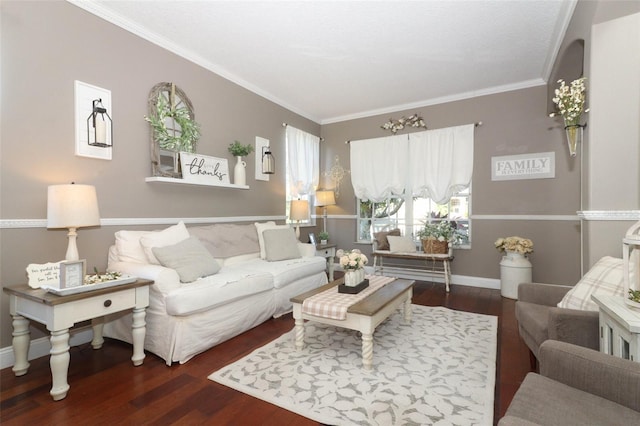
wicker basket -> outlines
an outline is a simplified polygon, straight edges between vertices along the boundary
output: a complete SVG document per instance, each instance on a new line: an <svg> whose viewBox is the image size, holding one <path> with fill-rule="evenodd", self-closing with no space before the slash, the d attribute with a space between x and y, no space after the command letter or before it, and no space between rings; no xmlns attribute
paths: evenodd
<svg viewBox="0 0 640 426"><path fill-rule="evenodd" d="M448 254L448 241L439 241L435 239L422 239L422 245L424 253L435 254Z"/></svg>

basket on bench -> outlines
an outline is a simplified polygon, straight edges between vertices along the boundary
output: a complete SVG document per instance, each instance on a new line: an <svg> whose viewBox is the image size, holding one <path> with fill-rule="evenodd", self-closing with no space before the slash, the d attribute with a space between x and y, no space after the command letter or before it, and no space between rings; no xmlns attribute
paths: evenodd
<svg viewBox="0 0 640 426"><path fill-rule="evenodd" d="M421 240L424 253L433 254L446 254L449 252L448 245L448 241L439 241L433 237L429 239L423 239Z"/></svg>

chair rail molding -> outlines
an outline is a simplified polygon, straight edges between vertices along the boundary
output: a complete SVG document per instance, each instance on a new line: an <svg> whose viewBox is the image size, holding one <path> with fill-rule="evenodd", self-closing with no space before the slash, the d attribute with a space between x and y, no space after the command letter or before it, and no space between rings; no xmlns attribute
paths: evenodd
<svg viewBox="0 0 640 426"><path fill-rule="evenodd" d="M182 221L186 224L204 224L244 222L279 221L285 220L287 216L281 215L277 216L245 216L223 217L204 217L180 218L102 218L100 222L100 226L129 226L152 225L172 225ZM2 219L0 222L0 229L40 228L47 228L47 219Z"/></svg>
<svg viewBox="0 0 640 426"><path fill-rule="evenodd" d="M640 210L585 210L576 212L581 219L589 221L633 221L640 220Z"/></svg>

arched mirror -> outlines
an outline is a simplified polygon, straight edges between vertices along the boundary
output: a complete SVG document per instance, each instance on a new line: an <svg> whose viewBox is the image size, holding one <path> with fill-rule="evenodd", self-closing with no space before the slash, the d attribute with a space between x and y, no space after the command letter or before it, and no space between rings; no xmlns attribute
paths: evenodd
<svg viewBox="0 0 640 426"><path fill-rule="evenodd" d="M199 126L196 122L192 104L186 94L173 83L163 82L153 86L148 99L148 114L145 118L150 124L151 159L153 176L158 176L180 178L181 174L179 164L179 152L183 151L192 153L196 152L196 147L200 134Z"/></svg>

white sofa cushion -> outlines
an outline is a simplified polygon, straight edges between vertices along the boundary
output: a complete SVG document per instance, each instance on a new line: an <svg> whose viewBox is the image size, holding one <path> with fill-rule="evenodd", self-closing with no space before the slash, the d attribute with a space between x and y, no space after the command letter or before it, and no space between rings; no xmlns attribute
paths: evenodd
<svg viewBox="0 0 640 426"><path fill-rule="evenodd" d="M269 274L257 271L252 271L235 267L224 267L217 274L202 278L188 284L183 285L166 296L166 310L169 315L186 316L198 312L208 310L233 301L244 298L257 293L271 291L273 287L273 277Z"/></svg>
<svg viewBox="0 0 640 426"><path fill-rule="evenodd" d="M161 264L153 253L152 249L155 247L162 247L172 245L191 237L186 227L182 221L177 224L169 227L163 230L146 233L140 237L140 242L149 263L156 264Z"/></svg>
<svg viewBox="0 0 640 426"><path fill-rule="evenodd" d="M118 256L118 260L123 262L142 263L147 264L148 260L139 239L150 231L132 231L122 230L115 233L115 244Z"/></svg>
<svg viewBox="0 0 640 426"><path fill-rule="evenodd" d="M256 227L252 224L241 225L235 224L213 224L215 225L196 226L187 228L190 234L197 237L215 258L220 259L225 259L246 254L259 253L260 249Z"/></svg>
<svg viewBox="0 0 640 426"><path fill-rule="evenodd" d="M598 311L599 309L597 304L591 300L591 294L607 295L623 297L624 289L624 282L623 259L606 256L599 260L563 298L557 305L558 307L572 309L592 311ZM635 274L632 266L630 273Z"/></svg>
<svg viewBox="0 0 640 426"><path fill-rule="evenodd" d="M181 282L186 283L192 282L200 278L215 274L220 270L220 266L210 253L196 237L189 237L189 238L171 246L159 247L153 247L152 251L162 266L175 269L179 276Z"/></svg>
<svg viewBox="0 0 640 426"><path fill-rule="evenodd" d="M298 241L296 237L295 232L292 228L287 228L285 229L268 229L263 232L263 236L267 261L276 261L300 258L301 256L298 246Z"/></svg>
<svg viewBox="0 0 640 426"><path fill-rule="evenodd" d="M295 282L300 279L325 271L326 267L326 259L318 256L312 257L304 257L295 259L291 259L274 262L270 262L261 259L257 259L243 263L242 267L248 270L252 270L270 273L273 277L273 284L275 288L282 288Z"/></svg>

